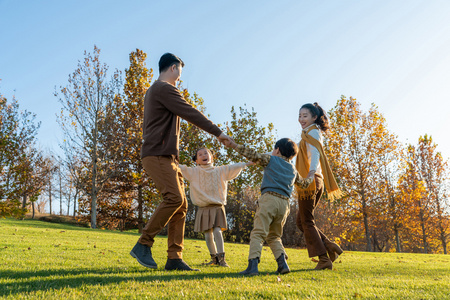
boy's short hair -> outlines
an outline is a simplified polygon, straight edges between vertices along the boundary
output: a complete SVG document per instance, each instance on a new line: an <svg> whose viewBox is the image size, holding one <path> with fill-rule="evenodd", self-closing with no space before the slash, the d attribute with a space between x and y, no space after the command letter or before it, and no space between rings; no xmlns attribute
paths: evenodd
<svg viewBox="0 0 450 300"><path fill-rule="evenodd" d="M184 63L180 58L175 55L171 53L166 53L162 55L159 61L159 72L162 73L174 64L181 65L183 68L185 64Z"/></svg>
<svg viewBox="0 0 450 300"><path fill-rule="evenodd" d="M292 159L298 152L298 147L296 143L290 139L288 138L283 138L279 140L278 140L275 145L275 149L277 149L278 148L281 154L289 159Z"/></svg>

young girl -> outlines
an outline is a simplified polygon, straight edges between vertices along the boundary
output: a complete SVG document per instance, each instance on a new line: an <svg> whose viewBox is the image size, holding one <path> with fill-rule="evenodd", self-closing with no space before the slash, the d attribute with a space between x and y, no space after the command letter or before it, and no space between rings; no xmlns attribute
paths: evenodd
<svg viewBox="0 0 450 300"><path fill-rule="evenodd" d="M324 269L332 269L332 264L343 251L336 243L332 242L316 227L314 219L314 211L323 193L325 185L329 199L339 198L342 194L335 180L323 150L321 131L326 132L329 128L328 119L323 110L317 103L311 104L309 103L302 106L299 113L299 122L302 128L301 140L299 144L299 152L297 156L296 165L297 170L303 178L309 178L313 179L313 183L306 189L297 189L299 207L297 217L297 227L303 232L306 242L309 257L319 256L319 261L315 269L319 270Z"/></svg>
<svg viewBox="0 0 450 300"><path fill-rule="evenodd" d="M253 163L239 163L217 167L213 166L213 157L211 151L206 148L200 148L193 157L193 161L197 163L197 167L188 167L184 165L179 165L183 175L190 183L190 195L192 203L198 206L198 209L194 226L194 231L204 233L207 246L211 256L211 261L206 265L217 265L225 267L229 267L225 260L224 242L223 240L222 231L227 229L227 224L225 208L227 193L227 182L238 176L243 168Z"/></svg>

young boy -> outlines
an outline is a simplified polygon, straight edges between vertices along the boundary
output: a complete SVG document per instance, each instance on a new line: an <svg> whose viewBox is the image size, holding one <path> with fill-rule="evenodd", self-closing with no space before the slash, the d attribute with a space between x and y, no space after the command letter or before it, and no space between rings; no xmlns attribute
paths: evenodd
<svg viewBox="0 0 450 300"><path fill-rule="evenodd" d="M284 138L277 141L271 155L258 153L254 150L237 144L232 140L224 145L232 148L253 162L264 167L264 173L261 188L261 196L258 202L258 207L254 219L254 225L250 236L249 263L247 269L239 274L248 275L257 275L260 258L264 241L268 243L276 259L278 266L277 273L284 274L291 272L286 261L287 257L281 239L283 228L290 209L289 201L293 188L294 184L304 188L308 187L312 180L301 178L297 172L294 165L289 161L298 153L298 147L293 141L287 138Z"/></svg>

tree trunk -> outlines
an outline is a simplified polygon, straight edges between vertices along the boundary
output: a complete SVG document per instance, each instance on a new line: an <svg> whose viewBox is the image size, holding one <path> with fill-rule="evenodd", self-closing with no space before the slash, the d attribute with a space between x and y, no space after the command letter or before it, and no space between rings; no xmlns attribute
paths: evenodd
<svg viewBox="0 0 450 300"><path fill-rule="evenodd" d="M92 159L93 167L92 177L91 198L91 228L97 228L97 188L96 184L97 184L96 180L97 176L97 150L98 122L98 117L96 114L93 142L93 155Z"/></svg>
<svg viewBox="0 0 450 300"><path fill-rule="evenodd" d="M401 252L401 248L399 234L398 226L395 222L394 226L394 230L396 245L396 250L399 254Z"/></svg>
<svg viewBox="0 0 450 300"><path fill-rule="evenodd" d="M365 230L366 240L366 251L371 252L372 250L370 235L369 227L368 222L367 206L365 197L362 194L362 198L363 216L364 226Z"/></svg>
<svg viewBox="0 0 450 300"><path fill-rule="evenodd" d="M424 216L424 212L421 206L421 201L419 201L419 208L420 206L419 216L421 223L422 232L423 248L424 253L428 253L427 241L425 223Z"/></svg>
<svg viewBox="0 0 450 300"><path fill-rule="evenodd" d="M61 171L59 167L59 189L60 205L60 211L59 215L62 215L62 186Z"/></svg>
<svg viewBox="0 0 450 300"><path fill-rule="evenodd" d="M443 250L444 254L447 254L447 248L446 237L445 230L442 225L442 216L440 213L439 217L439 221L438 226L440 238L441 244L442 242Z"/></svg>
<svg viewBox="0 0 450 300"><path fill-rule="evenodd" d="M444 255L445 254L447 254L447 245L445 236L445 232L441 231L441 232L440 236L443 248Z"/></svg>
<svg viewBox="0 0 450 300"><path fill-rule="evenodd" d="M441 243L442 243L443 249L444 254L447 254L447 245L445 235L445 229L444 229L442 224L443 224L441 208L439 199L441 199L437 196L434 198L436 199L436 203L438 218L438 227L440 239Z"/></svg>
<svg viewBox="0 0 450 300"><path fill-rule="evenodd" d="M22 205L22 209L26 209L27 201L27 197L25 193L23 194Z"/></svg>
<svg viewBox="0 0 450 300"><path fill-rule="evenodd" d="M96 163L94 163L93 174L92 182L91 199L92 203L91 204L91 228L97 228L97 198L96 183L96 179L97 167Z"/></svg>
<svg viewBox="0 0 450 300"><path fill-rule="evenodd" d="M66 215L69 216L70 214L70 204L71 198L71 194L69 191L68 198L67 207L67 211Z"/></svg>
<svg viewBox="0 0 450 300"><path fill-rule="evenodd" d="M78 187L76 187L74 199L73 215L74 218L76 215L76 206L78 198Z"/></svg>
<svg viewBox="0 0 450 300"><path fill-rule="evenodd" d="M34 201L31 203L32 207L32 219L36 218L35 217L35 202Z"/></svg>
<svg viewBox="0 0 450 300"><path fill-rule="evenodd" d="M49 180L49 202L50 216L52 213L52 192L51 187L52 189L51 180Z"/></svg>

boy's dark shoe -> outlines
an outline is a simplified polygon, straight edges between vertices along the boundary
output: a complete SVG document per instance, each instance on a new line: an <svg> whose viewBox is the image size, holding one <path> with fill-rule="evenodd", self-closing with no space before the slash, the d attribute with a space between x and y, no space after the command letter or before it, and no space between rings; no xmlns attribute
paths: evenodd
<svg viewBox="0 0 450 300"><path fill-rule="evenodd" d="M259 273L258 268L259 258L255 258L253 259L249 259L249 263L247 269L239 273L239 274L244 275L258 275Z"/></svg>
<svg viewBox="0 0 450 300"><path fill-rule="evenodd" d="M201 271L198 269L194 269L187 265L188 264L181 259L167 259L166 265L165 266L165 270L173 270L192 271Z"/></svg>
<svg viewBox="0 0 450 300"><path fill-rule="evenodd" d="M151 248L146 245L141 244L138 242L133 248L130 253L130 255L136 259L140 264L148 268L156 269L157 268L157 264L156 263L153 259L151 251Z"/></svg>
<svg viewBox="0 0 450 300"><path fill-rule="evenodd" d="M290 272L290 270L289 266L288 266L286 261L286 257L284 253L283 253L276 259L278 266L277 272L280 274L286 274Z"/></svg>

